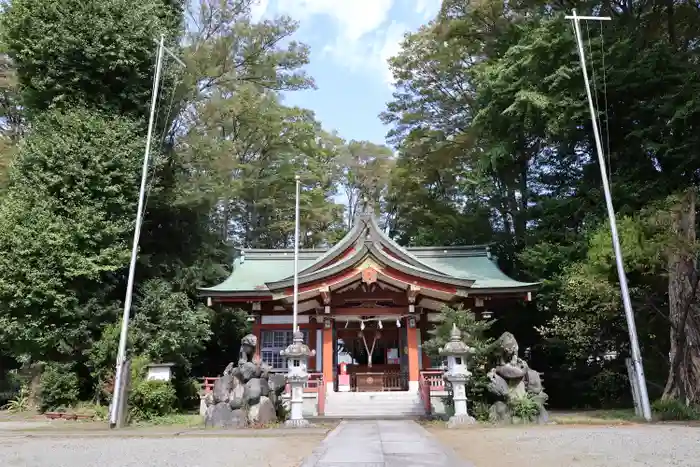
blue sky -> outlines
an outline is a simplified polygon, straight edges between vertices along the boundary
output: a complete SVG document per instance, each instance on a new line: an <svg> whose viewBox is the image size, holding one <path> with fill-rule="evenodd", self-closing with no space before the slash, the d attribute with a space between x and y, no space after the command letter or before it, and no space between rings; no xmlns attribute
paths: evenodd
<svg viewBox="0 0 700 467"><path fill-rule="evenodd" d="M386 61L399 51L400 42L405 32L414 31L434 17L440 5L440 0L260 0L253 13L257 17L270 17L281 14L287 14L301 23L295 39L311 46L311 63L307 68L308 73L316 79L318 90L294 92L286 95L285 102L289 105L295 105L311 109L327 130L337 130L340 136L346 139L367 140L377 143L384 143L387 129L379 120L378 114L385 109L385 104L392 98L391 78Z"/></svg>

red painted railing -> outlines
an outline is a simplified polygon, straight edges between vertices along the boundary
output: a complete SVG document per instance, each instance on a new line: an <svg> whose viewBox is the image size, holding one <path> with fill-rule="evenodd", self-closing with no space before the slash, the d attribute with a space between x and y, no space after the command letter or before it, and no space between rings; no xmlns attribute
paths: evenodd
<svg viewBox="0 0 700 467"><path fill-rule="evenodd" d="M318 392L319 387L323 386L323 373L309 373L309 378L307 382L304 387L304 393L314 393ZM285 393L289 393L290 389L289 384L285 385Z"/></svg>
<svg viewBox="0 0 700 467"><path fill-rule="evenodd" d="M445 383L443 378L444 372L443 370L431 369L420 372L421 376L423 376L431 390L432 391L445 391Z"/></svg>
<svg viewBox="0 0 700 467"><path fill-rule="evenodd" d="M425 409L426 414L429 415L432 413L431 393L433 391L440 391L444 390L443 371L439 370L428 370L419 372L419 393Z"/></svg>
<svg viewBox="0 0 700 467"><path fill-rule="evenodd" d="M218 377L205 377L200 379L202 382L200 387L200 391L205 394L213 390L214 385L215 383L218 379Z"/></svg>

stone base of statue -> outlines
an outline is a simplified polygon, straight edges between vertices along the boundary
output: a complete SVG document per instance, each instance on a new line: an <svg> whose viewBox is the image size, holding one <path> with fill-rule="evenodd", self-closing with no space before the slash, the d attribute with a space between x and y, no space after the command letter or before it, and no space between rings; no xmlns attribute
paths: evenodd
<svg viewBox="0 0 700 467"><path fill-rule="evenodd" d="M467 414L461 414L459 415L455 415L449 418L447 424L447 428L451 429L456 428L477 424L475 418Z"/></svg>
<svg viewBox="0 0 700 467"><path fill-rule="evenodd" d="M310 428L314 427L314 425L306 419L301 418L303 419L289 419L284 422L284 427L287 428Z"/></svg>
<svg viewBox="0 0 700 467"><path fill-rule="evenodd" d="M251 334L244 337L241 342L241 348L238 362L229 364L224 371L223 375L216 381L212 390L203 399L206 406L204 417L205 427L216 428L237 428L257 426L264 426L278 421L278 407L282 403L281 398L285 385L284 375L274 375L269 373L271 368L255 357L255 350L257 343L257 337Z"/></svg>
<svg viewBox="0 0 700 467"><path fill-rule="evenodd" d="M229 404L224 402L213 405L210 405L207 409L205 417L205 428L212 428L225 429L234 428L242 428L246 427L246 413L240 409L232 410Z"/></svg>

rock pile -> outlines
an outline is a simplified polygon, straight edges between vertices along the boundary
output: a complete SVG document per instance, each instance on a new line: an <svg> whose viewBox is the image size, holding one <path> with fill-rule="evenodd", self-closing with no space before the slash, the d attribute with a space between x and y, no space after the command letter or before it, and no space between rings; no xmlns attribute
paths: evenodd
<svg viewBox="0 0 700 467"><path fill-rule="evenodd" d="M281 402L281 396L285 387L285 377L281 374L270 374L271 367L261 362L259 358L254 358L257 339L256 335L248 334L242 339L239 359L237 365L232 362L227 366L222 375L216 382L212 390L205 398L207 409L205 415L205 426L216 428L240 428L271 423L278 420L277 408Z"/></svg>

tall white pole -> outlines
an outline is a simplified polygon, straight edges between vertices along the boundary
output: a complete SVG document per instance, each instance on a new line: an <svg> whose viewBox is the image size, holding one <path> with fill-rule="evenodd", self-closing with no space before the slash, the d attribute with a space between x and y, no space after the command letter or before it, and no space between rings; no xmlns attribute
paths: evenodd
<svg viewBox="0 0 700 467"><path fill-rule="evenodd" d="M152 98L143 164L135 226L128 279L125 297L116 367L115 381L110 416L110 426L114 427L117 423L119 406L122 402L120 398L121 393L120 389L123 383L122 376L122 370L126 357L126 349L135 272L144 206L145 193L148 174L151 145L160 80L164 50L164 36L161 36L158 49L155 75L152 94Z"/></svg>
<svg viewBox="0 0 700 467"><path fill-rule="evenodd" d="M651 411L636 328L635 320L632 308L616 223L615 214L610 190L609 183L599 130L598 121L592 96L585 58L585 55L580 27L580 20L607 20L611 18L597 17L578 17L574 9L572 15L565 18L573 20L574 24L581 66L587 94L598 159L602 180L611 233L622 297L629 333L632 358L635 371L636 383L639 387L639 392L642 414L646 421L651 421Z"/></svg>
<svg viewBox="0 0 700 467"><path fill-rule="evenodd" d="M298 267L299 245L300 215L300 176L296 174L295 178L296 184L295 207L295 222L294 245L294 274L293 297L293 333L297 331L298 300Z"/></svg>

